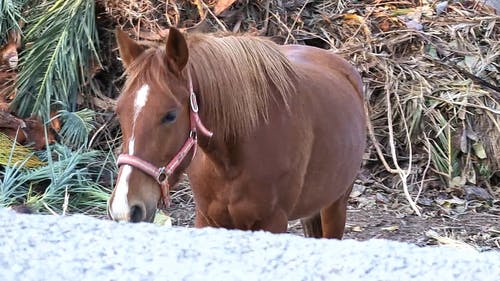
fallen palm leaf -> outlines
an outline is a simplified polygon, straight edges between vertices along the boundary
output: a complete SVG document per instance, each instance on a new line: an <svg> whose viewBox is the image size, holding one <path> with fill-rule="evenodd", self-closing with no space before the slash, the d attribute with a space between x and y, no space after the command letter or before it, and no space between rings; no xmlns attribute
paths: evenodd
<svg viewBox="0 0 500 281"><path fill-rule="evenodd" d="M42 161L36 156L32 150L27 147L18 144L12 139L0 132L0 165L12 166L15 165L22 165L23 167L30 168L39 167L47 164Z"/></svg>

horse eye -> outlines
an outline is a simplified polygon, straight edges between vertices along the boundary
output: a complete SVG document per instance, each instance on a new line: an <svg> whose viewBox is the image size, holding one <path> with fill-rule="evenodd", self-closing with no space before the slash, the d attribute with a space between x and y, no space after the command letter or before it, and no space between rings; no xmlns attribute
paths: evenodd
<svg viewBox="0 0 500 281"><path fill-rule="evenodd" d="M175 121L177 117L177 110L171 110L173 111L169 111L162 119L162 123L164 124L168 124L171 123Z"/></svg>

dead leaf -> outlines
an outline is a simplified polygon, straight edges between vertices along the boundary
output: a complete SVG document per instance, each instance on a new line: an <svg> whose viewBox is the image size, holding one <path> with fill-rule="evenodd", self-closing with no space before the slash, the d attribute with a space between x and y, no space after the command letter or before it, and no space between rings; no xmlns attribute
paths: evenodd
<svg viewBox="0 0 500 281"><path fill-rule="evenodd" d="M433 200L429 198L424 197L420 197L418 200L418 202L420 205L427 206L432 206Z"/></svg>
<svg viewBox="0 0 500 281"><path fill-rule="evenodd" d="M407 22L405 22L405 23L408 29L413 29L418 31L422 31L423 29L423 25L415 20L411 20Z"/></svg>
<svg viewBox="0 0 500 281"><path fill-rule="evenodd" d="M468 138L474 141L478 141L479 140L479 136L478 135L475 131L470 128L467 128L467 132L466 130L467 136Z"/></svg>
<svg viewBox="0 0 500 281"><path fill-rule="evenodd" d="M486 159L487 157L485 150L482 143L481 142L477 142L472 145L472 146L476 156L481 159Z"/></svg>
<svg viewBox="0 0 500 281"><path fill-rule="evenodd" d="M217 17L219 15L231 6L235 1L236 0L218 0L214 7L214 12Z"/></svg>
<svg viewBox="0 0 500 281"><path fill-rule="evenodd" d="M435 8L436 9L436 13L438 16L442 13L447 10L448 6L448 1L443 1L439 3L438 3Z"/></svg>
<svg viewBox="0 0 500 281"><path fill-rule="evenodd" d="M354 184L353 187L353 189L350 195L351 199L352 198L358 197L363 194L366 189L366 186L361 185L357 184Z"/></svg>
<svg viewBox="0 0 500 281"><path fill-rule="evenodd" d="M376 193L375 199L377 203L378 202L379 202L387 204L389 203L389 199L384 194L380 193Z"/></svg>
<svg viewBox="0 0 500 281"><path fill-rule="evenodd" d="M371 33L370 29L366 23L365 19L363 17L356 14L351 14L344 14L343 17L347 24L356 24L361 26L366 36L370 36L372 34Z"/></svg>
<svg viewBox="0 0 500 281"><path fill-rule="evenodd" d="M466 179L469 183L476 184L477 180L477 177L476 172L471 162L470 164L469 162L468 166L467 170L466 168L465 175Z"/></svg>
<svg viewBox="0 0 500 281"><path fill-rule="evenodd" d="M453 178L452 178L449 183L450 187L460 187L464 185L465 185L465 178L460 176L458 176Z"/></svg>
<svg viewBox="0 0 500 281"><path fill-rule="evenodd" d="M362 232L363 230L363 228L359 226L354 226L353 228L352 226L352 231L357 232Z"/></svg>
<svg viewBox="0 0 500 281"><path fill-rule="evenodd" d="M160 225L168 227L172 227L172 221L171 217L161 210L160 210L155 214L154 224Z"/></svg>
<svg viewBox="0 0 500 281"><path fill-rule="evenodd" d="M491 195L484 189L479 187L473 186L465 186L464 188L467 200L471 200L488 201L493 199L492 195Z"/></svg>
<svg viewBox="0 0 500 281"><path fill-rule="evenodd" d="M380 30L383 30L381 31L386 32L390 30L391 24L390 26L390 21L388 19L384 19L379 25Z"/></svg>
<svg viewBox="0 0 500 281"><path fill-rule="evenodd" d="M455 198L449 199L436 199L436 203L444 207L449 208L456 206L463 205L467 202L466 201L462 199L454 197Z"/></svg>
<svg viewBox="0 0 500 281"><path fill-rule="evenodd" d="M384 231L388 231L390 232L399 230L399 226L395 225L391 226L385 227L383 227L380 229Z"/></svg>
<svg viewBox="0 0 500 281"><path fill-rule="evenodd" d="M56 117L57 113L58 112L52 111L50 114L51 118L50 123L51 127L55 132L59 132L61 128L61 122L59 117Z"/></svg>

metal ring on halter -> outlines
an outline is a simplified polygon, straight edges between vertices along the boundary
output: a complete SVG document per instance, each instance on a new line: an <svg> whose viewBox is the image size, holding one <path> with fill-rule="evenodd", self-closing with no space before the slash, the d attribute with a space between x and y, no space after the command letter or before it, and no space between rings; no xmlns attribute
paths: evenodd
<svg viewBox="0 0 500 281"><path fill-rule="evenodd" d="M164 181L167 180L168 176L167 171L166 173L165 167L161 167L160 169L159 167L159 172L157 177L157 181L158 183L163 184Z"/></svg>
<svg viewBox="0 0 500 281"><path fill-rule="evenodd" d="M197 113L198 111L199 110L197 101L196 96L194 92L191 92L190 97L190 104L192 112Z"/></svg>
<svg viewBox="0 0 500 281"><path fill-rule="evenodd" d="M191 130L189 134L189 138L196 140L197 140L197 131L195 130Z"/></svg>

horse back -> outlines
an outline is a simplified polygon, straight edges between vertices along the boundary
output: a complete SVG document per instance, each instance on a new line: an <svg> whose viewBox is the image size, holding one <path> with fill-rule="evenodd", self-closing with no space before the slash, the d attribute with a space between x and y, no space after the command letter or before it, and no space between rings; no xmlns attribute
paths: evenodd
<svg viewBox="0 0 500 281"><path fill-rule="evenodd" d="M302 217L308 215L313 206L308 206L309 202L329 204L343 196L349 191L360 167L365 147L366 129L361 77L354 67L341 57L330 51L312 47L293 45L281 46L284 54L288 57L295 67L299 76L298 93L294 103L300 115L309 117L305 118L298 117L293 123L303 126L302 130L309 131L310 139L302 139L295 145L301 149L306 149L303 154L309 156L302 161L307 161L302 180L302 186L298 201L292 213L294 217Z"/></svg>

